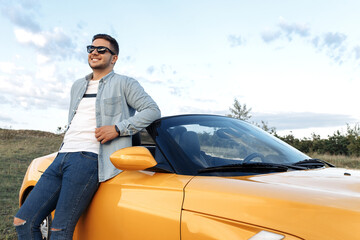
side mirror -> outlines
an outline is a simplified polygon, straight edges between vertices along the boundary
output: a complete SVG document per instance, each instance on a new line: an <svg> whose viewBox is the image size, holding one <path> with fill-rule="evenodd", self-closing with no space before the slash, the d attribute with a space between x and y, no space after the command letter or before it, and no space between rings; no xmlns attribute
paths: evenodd
<svg viewBox="0 0 360 240"><path fill-rule="evenodd" d="M154 166L158 164L157 163L154 158L150 152L147 148L143 147L135 146L137 147L129 147L118 150L111 154L110 159L113 165L117 168L123 170L143 170Z"/></svg>

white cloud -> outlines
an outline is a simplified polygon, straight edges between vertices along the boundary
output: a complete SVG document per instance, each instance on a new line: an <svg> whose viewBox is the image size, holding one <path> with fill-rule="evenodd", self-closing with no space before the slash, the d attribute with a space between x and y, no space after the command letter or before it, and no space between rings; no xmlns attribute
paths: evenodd
<svg viewBox="0 0 360 240"><path fill-rule="evenodd" d="M11 62L0 62L0 71L4 73L9 74L13 73L17 68L18 70L18 67L16 67L15 63Z"/></svg>
<svg viewBox="0 0 360 240"><path fill-rule="evenodd" d="M68 100L71 82L63 80L62 76L57 74L56 66L52 64L53 65L44 65L35 67L36 70L30 72L26 70L18 70L10 74L5 74L0 77L0 95L7 101L2 101L2 104L11 105L15 107L21 106L23 108L36 108L45 109L49 107L56 107L62 109L67 107L69 100ZM69 79L73 80L75 77L73 76Z"/></svg>
<svg viewBox="0 0 360 240"><path fill-rule="evenodd" d="M358 48L352 48L353 50L349 51L349 47L347 41L348 36L346 34L339 32L326 32L322 34L314 35L310 35L310 27L308 24L300 23L292 23L281 17L280 16L279 22L276 29L268 29L261 32L261 37L264 42L268 43L272 42L276 40L281 40L286 39L291 42L294 37L297 36L304 40L304 43L308 44L309 43L319 52L325 52L326 55L336 63L341 64L345 61L348 60L352 53L351 51L354 51L356 59L360 58L360 54Z"/></svg>
<svg viewBox="0 0 360 240"><path fill-rule="evenodd" d="M263 31L261 34L262 39L267 43L271 42L277 39L281 36L281 32L279 31L273 31L268 29L268 30Z"/></svg>
<svg viewBox="0 0 360 240"><path fill-rule="evenodd" d="M57 81L56 76L56 68L54 64L50 64L46 65L42 65L44 66L42 67L37 68L37 70L35 74L35 78L40 82L53 82Z"/></svg>
<svg viewBox="0 0 360 240"><path fill-rule="evenodd" d="M291 40L292 36L292 34L296 34L302 37L306 37L309 36L310 29L308 25L307 24L299 23L290 23L285 19L282 17L280 17L279 21L279 25L280 29L286 33L287 37Z"/></svg>
<svg viewBox="0 0 360 240"><path fill-rule="evenodd" d="M337 33L327 32L329 33L325 33L323 39L323 45L327 46L328 48L335 49L340 47L346 39L348 37L344 34L340 33L336 32Z"/></svg>
<svg viewBox="0 0 360 240"><path fill-rule="evenodd" d="M27 30L19 28L17 28L14 30L15 36L16 38L19 43L34 45L37 47L41 48L45 46L47 42L47 40L43 34L39 33L33 33Z"/></svg>
<svg viewBox="0 0 360 240"><path fill-rule="evenodd" d="M49 59L51 58L42 54L37 54L37 63L40 65L48 63L51 59Z"/></svg>
<svg viewBox="0 0 360 240"><path fill-rule="evenodd" d="M280 16L278 25L276 30L267 29L262 32L261 35L262 39L267 43L268 43L281 38L285 36L288 41L291 41L295 35L305 38L310 35L310 28L308 24L302 23L291 23L284 18Z"/></svg>
<svg viewBox="0 0 360 240"><path fill-rule="evenodd" d="M27 0L29 1L5 1L1 2L1 11L3 15L9 19L12 23L21 28L34 33L41 31L41 27L35 20L38 14L39 6L37 1Z"/></svg>
<svg viewBox="0 0 360 240"><path fill-rule="evenodd" d="M311 42L315 48L319 51L325 51L327 55L337 63L342 64L350 54L347 50L347 45L346 41L347 37L345 34L337 32L336 33L330 32L325 33L319 36L315 36Z"/></svg>
<svg viewBox="0 0 360 240"><path fill-rule="evenodd" d="M76 33L70 37L70 34L65 33L63 29L58 27L54 27L51 31L43 31L34 33L26 29L21 28L17 28L14 30L15 36L17 41L21 44L27 45L34 48L38 55L38 59L37 59L40 63L44 63L52 61L63 61L71 59L82 59L84 55L83 55L82 51L78 49L77 44L72 40L76 38Z"/></svg>

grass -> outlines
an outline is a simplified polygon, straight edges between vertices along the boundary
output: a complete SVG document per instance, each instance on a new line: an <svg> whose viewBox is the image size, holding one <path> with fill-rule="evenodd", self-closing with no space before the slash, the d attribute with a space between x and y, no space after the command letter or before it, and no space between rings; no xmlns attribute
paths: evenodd
<svg viewBox="0 0 360 240"><path fill-rule="evenodd" d="M46 132L27 130L18 130L0 129L0 239L8 240L17 239L14 227L12 226L13 217L16 213L18 209L18 193L26 170L32 159L57 151L61 143L63 136Z"/></svg>
<svg viewBox="0 0 360 240"><path fill-rule="evenodd" d="M26 170L32 159L57 151L61 143L63 136L46 132L27 130L16 130L0 129L0 239L9 240L17 239L14 227L12 226L13 217L16 213L18 209L18 193ZM351 168L355 168L360 169L360 157L333 156L328 155L308 154L314 158L319 158L334 164L338 167Z"/></svg>
<svg viewBox="0 0 360 240"><path fill-rule="evenodd" d="M308 154L313 158L318 158L322 160L326 161L333 164L337 167L352 169L360 169L360 157L350 156L336 155L322 154L318 154L314 153L312 154Z"/></svg>

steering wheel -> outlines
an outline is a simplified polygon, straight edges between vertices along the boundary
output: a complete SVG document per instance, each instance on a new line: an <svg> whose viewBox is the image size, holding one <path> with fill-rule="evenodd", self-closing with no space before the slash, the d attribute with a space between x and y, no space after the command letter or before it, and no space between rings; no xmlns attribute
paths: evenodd
<svg viewBox="0 0 360 240"><path fill-rule="evenodd" d="M244 158L243 161L243 163L249 163L252 159L256 158L260 158L261 160L261 162L265 162L265 158L264 155L254 152L256 153L252 153Z"/></svg>

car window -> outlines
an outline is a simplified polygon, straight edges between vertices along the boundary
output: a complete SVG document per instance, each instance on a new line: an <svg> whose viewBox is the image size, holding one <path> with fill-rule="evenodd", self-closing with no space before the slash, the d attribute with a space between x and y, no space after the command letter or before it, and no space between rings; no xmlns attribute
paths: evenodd
<svg viewBox="0 0 360 240"><path fill-rule="evenodd" d="M140 145L146 147L150 152L156 161L157 165L153 167L147 169L148 171L159 172L164 172L169 173L174 172L174 170L156 145L150 134L148 133L146 129L142 129L144 130L140 131L138 136L135 136L135 140L133 138L133 146L138 146Z"/></svg>
<svg viewBox="0 0 360 240"><path fill-rule="evenodd" d="M141 130L139 134L140 134L141 144L146 145L155 145L155 143L151 136L149 134L146 130L147 129L142 129L144 130Z"/></svg>
<svg viewBox="0 0 360 240"><path fill-rule="evenodd" d="M221 118L221 122L216 118L209 117L204 119L195 119L184 121L181 125L179 121L167 127L166 130L173 140L179 146L189 159L195 163L199 168L203 168L228 164L236 164L244 161L259 162L277 163L281 164L286 163L293 163L305 159L307 156L258 128L242 121L226 118Z"/></svg>

